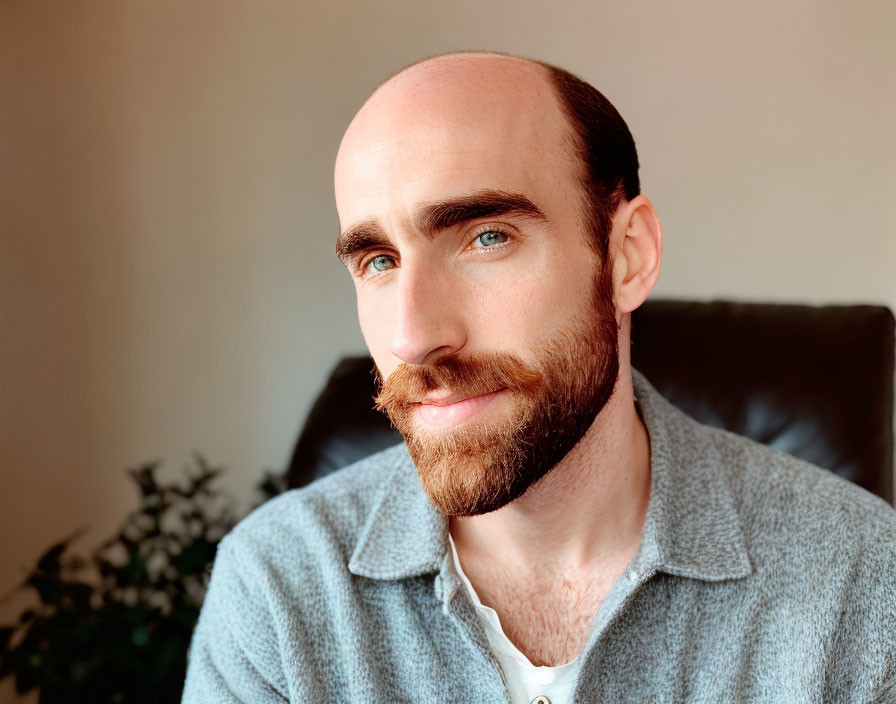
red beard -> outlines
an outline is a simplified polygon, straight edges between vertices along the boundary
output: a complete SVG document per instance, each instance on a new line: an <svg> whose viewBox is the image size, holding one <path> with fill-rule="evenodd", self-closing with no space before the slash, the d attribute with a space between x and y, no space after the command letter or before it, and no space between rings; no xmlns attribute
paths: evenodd
<svg viewBox="0 0 896 704"><path fill-rule="evenodd" d="M430 365L399 365L384 383L377 370L381 390L375 398L376 408L385 412L404 437L424 489L434 506L446 516L472 516L491 512L515 500L550 471L578 443L612 395L618 374L618 335L608 267L602 267L593 284L593 305L580 322L556 333L536 352L537 364L528 365L515 353L495 353L443 358ZM510 391L511 409L504 420L477 421L476 417L454 428L436 429L424 426L415 417L415 405L430 392L444 389L463 398L475 396L506 388Z"/></svg>

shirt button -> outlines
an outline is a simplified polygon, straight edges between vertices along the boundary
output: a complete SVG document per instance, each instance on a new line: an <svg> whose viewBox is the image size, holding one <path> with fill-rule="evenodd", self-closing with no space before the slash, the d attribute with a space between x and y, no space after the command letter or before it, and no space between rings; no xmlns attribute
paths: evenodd
<svg viewBox="0 0 896 704"><path fill-rule="evenodd" d="M631 582L633 582L637 581L638 577L639 576L637 571L633 570L629 572L628 577Z"/></svg>
<svg viewBox="0 0 896 704"><path fill-rule="evenodd" d="M551 703L548 697L543 695L540 695L531 700L530 704L551 704Z"/></svg>

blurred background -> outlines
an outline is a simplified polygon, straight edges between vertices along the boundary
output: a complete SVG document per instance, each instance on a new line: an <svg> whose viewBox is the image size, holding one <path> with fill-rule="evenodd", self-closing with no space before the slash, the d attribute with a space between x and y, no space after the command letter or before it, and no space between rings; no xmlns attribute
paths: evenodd
<svg viewBox="0 0 896 704"><path fill-rule="evenodd" d="M0 0L0 552L0 595L10 591L44 548L83 525L85 547L108 535L137 501L124 469L156 458L175 477L196 450L229 469L222 482L245 511L263 469L284 469L310 404L339 357L363 351L350 279L333 253L338 227L332 193L332 166L341 135L357 108L380 80L414 59L453 49L492 49L550 61L580 75L606 94L626 119L639 147L643 189L659 211L665 237L663 271L654 296L808 303L876 303L896 307L896 5L888 0L806 0L622 2L516 0L281 2L214 1ZM15 601L0 603L0 624L15 615ZM13 701L8 679L0 701Z"/></svg>

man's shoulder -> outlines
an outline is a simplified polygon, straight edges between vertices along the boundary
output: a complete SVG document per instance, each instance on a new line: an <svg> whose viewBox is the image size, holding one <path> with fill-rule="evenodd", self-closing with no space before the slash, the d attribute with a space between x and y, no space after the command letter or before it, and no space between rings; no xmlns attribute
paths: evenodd
<svg viewBox="0 0 896 704"><path fill-rule="evenodd" d="M728 431L699 424L695 422L702 439L717 451L719 469L724 477L753 555L767 554L777 560L782 550L807 553L835 550L842 558L883 559L896 566L896 509L881 498L830 471L789 454Z"/></svg>
<svg viewBox="0 0 896 704"><path fill-rule="evenodd" d="M632 369L635 391L651 436L651 451L656 450L671 468L673 485L684 484L688 488L675 491L688 499L722 486L748 542L760 548L775 543L796 543L803 539L812 545L847 537L852 544L877 545L885 550L896 551L896 509L882 499L828 470L738 434L699 422L659 394L642 375Z"/></svg>
<svg viewBox="0 0 896 704"><path fill-rule="evenodd" d="M368 518L401 465L407 462L407 449L402 443L373 454L301 488L289 490L261 505L240 521L225 539L237 549L275 558L279 555L288 560L301 562L302 557L332 560L338 556L347 561Z"/></svg>
<svg viewBox="0 0 896 704"><path fill-rule="evenodd" d="M729 485L743 508L761 512L775 511L794 513L806 520L822 518L834 510L867 522L880 523L882 527L896 527L896 510L881 498L828 470L784 452L728 431L702 425L704 436L718 450L721 468Z"/></svg>

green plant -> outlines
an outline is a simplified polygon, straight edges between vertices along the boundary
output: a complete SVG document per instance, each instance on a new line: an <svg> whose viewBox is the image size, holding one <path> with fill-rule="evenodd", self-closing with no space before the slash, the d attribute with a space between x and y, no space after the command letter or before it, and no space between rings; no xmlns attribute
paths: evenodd
<svg viewBox="0 0 896 704"><path fill-rule="evenodd" d="M89 559L68 554L70 545L82 530L47 549L19 588L34 591L38 604L22 613L16 625L0 628L0 679L13 675L18 693L39 689L39 703L86 701L99 704L118 702L178 702L182 690L189 641L201 607L218 542L236 524L232 501L213 485L221 471L196 456L197 471L187 471L186 483L162 483L156 478L157 462L128 471L140 491L140 505L125 520L117 533L94 550ZM283 490L281 479L267 472L259 486L265 500Z"/></svg>

